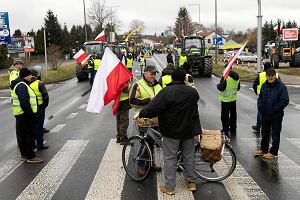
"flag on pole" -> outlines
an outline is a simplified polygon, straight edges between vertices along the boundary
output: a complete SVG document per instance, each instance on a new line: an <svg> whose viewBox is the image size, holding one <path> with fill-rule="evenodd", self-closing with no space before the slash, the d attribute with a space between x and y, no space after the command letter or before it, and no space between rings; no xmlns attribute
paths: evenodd
<svg viewBox="0 0 300 200"><path fill-rule="evenodd" d="M231 57L227 66L224 70L223 73L224 80L226 80L229 74L230 70L232 67L232 66L236 61L238 57L248 42L248 40L238 51L237 53L236 53Z"/></svg>
<svg viewBox="0 0 300 200"><path fill-rule="evenodd" d="M105 39L105 34L104 29L95 39L95 41L104 41Z"/></svg>
<svg viewBox="0 0 300 200"><path fill-rule="evenodd" d="M121 91L128 85L128 81L134 76L132 74L116 56L107 46L102 59L101 67L96 74L91 92L86 110L87 112L96 113L100 113L103 107L110 103L110 102L114 100L113 109L113 114L116 114L120 99Z"/></svg>
<svg viewBox="0 0 300 200"><path fill-rule="evenodd" d="M81 49L72 57L77 61L75 62L83 64L89 59L90 56Z"/></svg>

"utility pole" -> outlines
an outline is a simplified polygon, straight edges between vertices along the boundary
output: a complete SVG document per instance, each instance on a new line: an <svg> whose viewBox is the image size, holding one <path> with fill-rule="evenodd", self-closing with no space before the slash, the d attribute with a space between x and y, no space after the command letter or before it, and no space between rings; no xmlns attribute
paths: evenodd
<svg viewBox="0 0 300 200"><path fill-rule="evenodd" d="M47 46L46 39L47 41L46 36L46 31L44 28L44 46L45 58L45 62L46 76L48 79L48 70L47 55Z"/></svg>
<svg viewBox="0 0 300 200"><path fill-rule="evenodd" d="M215 38L217 38L217 0L215 0ZM218 46L219 45L215 44L215 64L217 64L217 58L218 50Z"/></svg>
<svg viewBox="0 0 300 200"><path fill-rule="evenodd" d="M87 43L87 30L86 17L86 13L85 4L85 0L83 0L84 12L84 17L85 31L85 40Z"/></svg>
<svg viewBox="0 0 300 200"><path fill-rule="evenodd" d="M261 0L258 0L258 9L257 24L258 28L257 29L257 73L259 73L261 72L262 56L262 18L263 16L261 14Z"/></svg>

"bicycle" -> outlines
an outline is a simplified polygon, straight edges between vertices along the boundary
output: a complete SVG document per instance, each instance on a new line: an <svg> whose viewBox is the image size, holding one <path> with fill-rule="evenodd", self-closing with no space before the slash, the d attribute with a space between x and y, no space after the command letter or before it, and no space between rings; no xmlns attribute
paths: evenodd
<svg viewBox="0 0 300 200"><path fill-rule="evenodd" d="M154 142L154 147L160 149L162 146L162 138L161 133L149 125L148 127L145 127L146 131L140 131L140 135L133 136L128 139L124 145L122 152L122 160L123 166L128 176L135 181L141 181L145 179L150 173L151 165L152 167L154 163L153 158L154 151L153 153L151 149L148 140L151 138ZM224 180L232 174L235 169L236 165L236 156L233 150L229 145L230 141L226 136L222 134L222 141L221 160L217 162L208 162L203 160L202 152L200 148L200 143L195 140L195 172L199 178L211 182ZM182 171L184 171L184 168L182 160L181 151L178 151L178 157L177 168ZM138 174L138 169L142 164L145 169L145 174Z"/></svg>

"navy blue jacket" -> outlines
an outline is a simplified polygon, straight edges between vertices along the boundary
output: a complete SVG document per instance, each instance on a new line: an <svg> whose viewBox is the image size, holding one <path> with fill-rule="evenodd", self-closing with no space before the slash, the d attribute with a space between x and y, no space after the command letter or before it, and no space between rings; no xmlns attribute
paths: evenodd
<svg viewBox="0 0 300 200"><path fill-rule="evenodd" d="M277 79L272 83L270 83L267 81L262 85L260 93L258 100L258 108L259 110L262 114L263 119L265 119L269 120L282 118L284 114L284 109L289 103L289 97L288 92L286 87L282 82L281 80Z"/></svg>

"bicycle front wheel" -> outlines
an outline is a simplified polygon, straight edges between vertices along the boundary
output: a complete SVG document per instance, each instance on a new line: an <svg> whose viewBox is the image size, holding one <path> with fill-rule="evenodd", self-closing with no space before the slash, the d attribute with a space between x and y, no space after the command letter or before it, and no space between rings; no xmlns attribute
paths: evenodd
<svg viewBox="0 0 300 200"><path fill-rule="evenodd" d="M236 156L234 152L230 146L226 144L225 145L222 157L220 161L212 163L208 162L202 160L202 152L199 146L196 147L195 152L195 170L198 177L204 180L209 181L220 181L225 179L232 174L236 166Z"/></svg>
<svg viewBox="0 0 300 200"><path fill-rule="evenodd" d="M135 181L141 181L143 180L149 175L151 166L152 166L153 161L153 157L148 143L143 139L137 136L133 136L128 139L124 145L122 152L122 160L123 166L128 176Z"/></svg>

